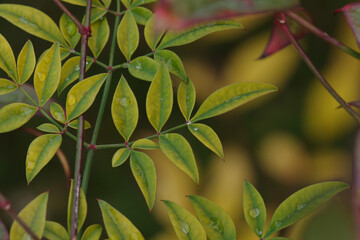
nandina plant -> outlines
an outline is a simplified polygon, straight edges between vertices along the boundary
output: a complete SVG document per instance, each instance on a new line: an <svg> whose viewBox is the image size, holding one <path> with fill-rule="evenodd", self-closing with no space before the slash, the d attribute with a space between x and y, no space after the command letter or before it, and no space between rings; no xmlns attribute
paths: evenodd
<svg viewBox="0 0 360 240"><path fill-rule="evenodd" d="M13 217L14 221L9 232L0 220L0 238L5 239L100 239L103 227L99 224L83 227L87 212L86 194L95 150L113 149L112 167L119 167L126 161L130 161L131 170L150 210L154 207L156 188L156 170L153 162L145 151L162 151L168 159L191 178L195 184L199 182L199 173L192 148L187 139L174 131L180 128L185 128L208 148L220 157L224 157L221 141L213 129L206 124L206 119L218 116L266 94L277 92L277 88L270 84L255 82L239 82L219 89L210 95L200 106L195 113L196 89L187 75L179 56L168 48L188 44L214 32L232 29L244 30L244 26L230 17L245 14L256 14L262 12L274 13L274 31L262 57L266 57L286 46L293 43L303 58L324 85L346 111L359 122L360 116L355 109L359 104L345 102L327 82L303 51L297 41L311 31L358 59L360 54L323 33L312 24L310 15L300 7L298 0L278 1L255 0L251 1L160 1L156 8L156 15L146 6L155 0L96 0L62 0L68 4L83 6L85 15L81 21L59 0L53 0L63 13L56 22L47 15L33 7L8 3L0 3L0 16L25 31L49 42L49 48L36 58L33 43L28 40L16 59L10 44L4 36L5 32L0 33L0 67L4 77L0 79L0 94L23 94L31 103L13 102L0 109L0 132L4 133L20 128L38 113L48 120L31 132L36 136L29 146L26 161L25 173L28 185L38 174L57 153L63 161L64 167L68 164L61 151L62 141L72 141L76 142L75 164L72 168L75 176L69 181L68 222L66 227L45 219L49 192L43 193L28 204L19 214L15 214L9 201L0 192L0 208ZM244 181L243 206L245 220L259 239L287 239L271 236L280 230L291 225L309 214L336 194L348 188L346 183L332 181L315 184L300 190L289 197L276 209L266 231L265 226L267 217L265 204L260 194L250 182ZM201 196L189 195L189 199L195 211L196 217L179 205L171 201L163 200L178 239L213 239L236 240L235 226L231 218L220 206ZM104 200L98 200L108 239L144 239L141 233L126 217ZM101 144L97 140L107 102L111 103L111 113L114 127L123 139L121 143ZM150 82L145 102L147 112L139 112L138 99L123 75L118 79L113 79L113 71L127 72L139 80ZM146 116L155 133L142 139L133 139L132 135L137 127L140 113ZM183 124L163 129L173 111L174 99L173 81L179 81L175 98L183 117ZM101 91L102 96L97 118L94 127L84 118L84 114L93 104L96 97ZM358 37L358 5L354 4L342 8ZM136 55L141 33L150 52L144 55ZM107 63L97 60L109 41L110 49ZM96 64L103 70L91 76L85 72ZM119 48L125 61L116 63L115 48ZM91 131L92 137L88 143L84 138L84 130ZM114 26L110 28L107 18L114 17ZM118 81L115 89L110 88L112 81ZM66 102L61 102L59 95L66 95ZM27 83L32 76L33 84ZM71 129L77 130L75 135Z"/></svg>

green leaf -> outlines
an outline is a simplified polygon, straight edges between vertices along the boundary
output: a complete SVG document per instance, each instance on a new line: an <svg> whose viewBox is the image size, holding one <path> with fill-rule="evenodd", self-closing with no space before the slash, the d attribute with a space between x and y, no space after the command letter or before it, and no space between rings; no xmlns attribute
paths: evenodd
<svg viewBox="0 0 360 240"><path fill-rule="evenodd" d="M11 47L7 40L0 34L0 68L4 70L8 75L11 78L15 81L17 82L18 77L17 75L16 68L16 64L14 55ZM1 6L3 4L0 4L0 8ZM0 9L0 13L1 15L1 11Z"/></svg>
<svg viewBox="0 0 360 240"><path fill-rule="evenodd" d="M193 26L187 29L180 31L168 31L157 48L158 49L162 49L170 47L183 45L188 44L197 40L209 34L220 31L232 29L236 29L243 28L243 25L236 21L232 20L226 21L221 21L209 23Z"/></svg>
<svg viewBox="0 0 360 240"><path fill-rule="evenodd" d="M212 117L222 114L231 110L249 101L266 94L272 92L277 91L277 88L275 86L268 84L256 82L241 82L239 83L231 84L216 91L209 96L202 104L195 115L191 120L193 122Z"/></svg>
<svg viewBox="0 0 360 240"><path fill-rule="evenodd" d="M60 54L61 60L63 60L67 58L69 56L71 52L70 53L70 49L68 49L60 47Z"/></svg>
<svg viewBox="0 0 360 240"><path fill-rule="evenodd" d="M34 49L32 42L28 40L22 49L18 57L17 62L17 71L19 79L19 83L23 84L29 79L33 72L35 67L36 61L36 59Z"/></svg>
<svg viewBox="0 0 360 240"><path fill-rule="evenodd" d="M63 46L68 46L59 29L55 22L48 16L42 12L32 7L22 5L12 4L0 4L0 17L4 18L16 26L29 33L43 39L54 43L59 42Z"/></svg>
<svg viewBox="0 0 360 240"><path fill-rule="evenodd" d="M87 202L86 197L84 192L81 187L80 192L79 203L78 222L78 226L77 231L79 232L84 223L85 220L87 215ZM71 180L71 185L69 193L68 205L67 214L67 221L68 233L70 233L71 225L72 214L73 196L73 192L74 182L75 181Z"/></svg>
<svg viewBox="0 0 360 240"><path fill-rule="evenodd" d="M26 207L22 209L18 215L19 218L23 220L23 221L32 231L40 240L43 236L45 227L46 217L46 212L48 197L48 192L41 194L29 203ZM23 229L17 221L14 221L11 227L10 232L10 239L15 240L23 240L32 239L30 235Z"/></svg>
<svg viewBox="0 0 360 240"><path fill-rule="evenodd" d="M122 76L119 82L115 91L112 103L111 110L113 121L118 131L125 140L128 141L136 127L138 122L139 114L136 98L125 78Z"/></svg>
<svg viewBox="0 0 360 240"><path fill-rule="evenodd" d="M92 31L91 36L88 41L88 43L89 47L93 54L95 58L99 58L98 57L104 48L109 38L110 32L109 23L108 25L107 18L103 17L91 25L91 26Z"/></svg>
<svg viewBox="0 0 360 240"><path fill-rule="evenodd" d="M49 240L68 240L69 238L69 236L66 230L61 224L54 222L50 221L46 221L44 233L44 237Z"/></svg>
<svg viewBox="0 0 360 240"><path fill-rule="evenodd" d="M143 195L150 210L153 208L155 200L156 190L156 175L155 166L151 158L144 153L135 151L132 151L130 157L130 164L132 172Z"/></svg>
<svg viewBox="0 0 360 240"><path fill-rule="evenodd" d="M78 129L78 119L76 119L74 120L70 122L69 122L68 126L74 129ZM86 120L84 122L84 130L91 128L91 124Z"/></svg>
<svg viewBox="0 0 360 240"><path fill-rule="evenodd" d="M34 85L36 93L38 97L40 106L43 106L52 96L55 92L58 86L60 81L61 69L61 63L59 43L55 43L44 55L41 59L36 67L34 75Z"/></svg>
<svg viewBox="0 0 360 240"><path fill-rule="evenodd" d="M35 177L47 164L54 156L61 145L62 141L62 136L58 134L47 134L36 138L29 146L26 158L26 174L27 182L30 183Z"/></svg>
<svg viewBox="0 0 360 240"><path fill-rule="evenodd" d="M12 103L7 105L0 109L0 133L9 132L18 128L22 126L30 120L35 114L37 110L37 108L23 103Z"/></svg>
<svg viewBox="0 0 360 240"><path fill-rule="evenodd" d="M122 0L120 1L124 4L125 8L129 9L130 8L130 4L132 0Z"/></svg>
<svg viewBox="0 0 360 240"><path fill-rule="evenodd" d="M133 0L132 5L131 3L131 7L133 7L149 3L157 1L158 0Z"/></svg>
<svg viewBox="0 0 360 240"><path fill-rule="evenodd" d="M81 37L81 34L80 34L76 25L67 14L63 13L60 19L59 25L60 27L61 32L64 37L69 44L71 48L75 48Z"/></svg>
<svg viewBox="0 0 360 240"><path fill-rule="evenodd" d="M293 194L281 203L273 215L269 226L264 237L265 238L269 237L275 232L286 227L291 225L309 214L319 207L338 193L348 188L349 188L348 184L340 182L324 182L309 186L300 190Z"/></svg>
<svg viewBox="0 0 360 240"><path fill-rule="evenodd" d="M109 239L116 239L123 240L127 239L138 240L144 240L144 238L138 229L123 215L113 207L104 201L102 200L98 200L99 205L101 209L102 214L104 223Z"/></svg>
<svg viewBox="0 0 360 240"><path fill-rule="evenodd" d="M272 238L268 238L267 240L292 240L290 238L280 237L276 237Z"/></svg>
<svg viewBox="0 0 360 240"><path fill-rule="evenodd" d="M192 195L188 196L188 197L194 209L197 216L204 228L210 240L236 240L236 232L234 224L230 217L224 210L214 203L202 197Z"/></svg>
<svg viewBox="0 0 360 240"><path fill-rule="evenodd" d="M82 114L91 106L95 99L97 94L99 91L102 85L106 79L108 74L101 74L95 75L84 80L78 83L72 87L68 93L66 103L66 108L67 120L70 121L74 119Z"/></svg>
<svg viewBox="0 0 360 240"><path fill-rule="evenodd" d="M164 29L156 29L155 22L155 16L153 15L148 21L146 24L144 29L144 33L145 39L148 45L151 49L151 50L155 50L156 46L160 40L164 33Z"/></svg>
<svg viewBox="0 0 360 240"><path fill-rule="evenodd" d="M63 66L61 70L61 75L59 84L57 89L59 96L63 90L68 86L79 78L80 74L80 58L78 55L67 60ZM88 70L91 66L93 62L91 59L87 59L86 64L86 70Z"/></svg>
<svg viewBox="0 0 360 240"><path fill-rule="evenodd" d="M112 0L102 0L102 2L103 2L105 7L108 8L109 8L109 7L111 4Z"/></svg>
<svg viewBox="0 0 360 240"><path fill-rule="evenodd" d="M102 226L98 224L94 224L90 226L89 226L85 231L81 239L82 240L99 240L101 236L102 230Z"/></svg>
<svg viewBox="0 0 360 240"><path fill-rule="evenodd" d="M173 202L166 200L165 199L164 203L166 207L172 224L179 240L206 240L206 233L204 229L198 220L190 213L185 209Z"/></svg>
<svg viewBox="0 0 360 240"><path fill-rule="evenodd" d="M0 78L0 95L4 95L12 92L16 90L17 89L17 85L10 81L6 79Z"/></svg>
<svg viewBox="0 0 360 240"><path fill-rule="evenodd" d="M140 139L136 141L132 144L131 148L133 149L137 149L150 150L157 149L159 148L158 145L154 142L148 139Z"/></svg>
<svg viewBox="0 0 360 240"><path fill-rule="evenodd" d="M221 142L216 133L213 129L206 125L197 123L192 124L188 125L188 128L193 135L201 142L207 147L219 156L219 157L224 158L224 155L222 146Z"/></svg>
<svg viewBox="0 0 360 240"><path fill-rule="evenodd" d="M120 23L117 32L117 39L118 45L121 51L125 57L128 61L130 60L133 53L134 53L138 46L139 42L139 34L138 27L136 23L135 19L132 13L128 10L125 14Z"/></svg>
<svg viewBox="0 0 360 240"><path fill-rule="evenodd" d="M44 132L53 133L59 133L60 131L55 125L48 123L44 123L37 127L37 129Z"/></svg>
<svg viewBox="0 0 360 240"><path fill-rule="evenodd" d="M261 238L262 237L265 224L266 220L266 209L265 204L260 194L256 189L250 182L246 181L244 182L243 193L243 208L245 219L247 223L257 236Z"/></svg>
<svg viewBox="0 0 360 240"><path fill-rule="evenodd" d="M131 150L128 148L122 148L118 150L117 150L115 154L113 155L112 162L112 167L117 167L124 163L128 158L130 156Z"/></svg>
<svg viewBox="0 0 360 240"><path fill-rule="evenodd" d="M190 145L185 138L178 134L174 133L164 134L160 135L160 147L162 151L167 157L170 160L179 168L192 178L196 183L199 183L199 177L198 170L193 152Z"/></svg>
<svg viewBox="0 0 360 240"><path fill-rule="evenodd" d="M99 8L93 8L91 9L91 13L90 17L91 15L90 23L92 24L99 20L100 18L102 21L102 18L107 18L105 17L104 17L107 12L107 10Z"/></svg>
<svg viewBox="0 0 360 240"><path fill-rule="evenodd" d="M137 23L141 25L146 25L147 21L150 19L153 14L152 13L149 9L142 7L134 7L136 8L132 8L131 11Z"/></svg>
<svg viewBox="0 0 360 240"><path fill-rule="evenodd" d="M173 93L172 84L169 73L164 63L162 63L151 84L148 91L146 99L146 108L147 116L151 124L157 132L160 132L162 128L168 119L171 113L173 104Z"/></svg>
<svg viewBox="0 0 360 240"><path fill-rule="evenodd" d="M50 106L50 111L53 118L58 121L62 123L65 123L65 116L64 109L58 104L54 102L52 102Z"/></svg>
<svg viewBox="0 0 360 240"><path fill-rule="evenodd" d="M180 58L173 52L169 50L158 50L160 51L156 51L154 55L156 61L161 62L161 61L167 64L167 66L170 72L176 75L185 81L188 81L187 75L186 75L184 67L182 62Z"/></svg>
<svg viewBox="0 0 360 240"><path fill-rule="evenodd" d="M87 4L87 0L63 0L61 1L65 2L75 5L82 6L86 6ZM104 7L100 1L98 0L92 0L92 6L94 7L98 7L102 8Z"/></svg>
<svg viewBox="0 0 360 240"><path fill-rule="evenodd" d="M178 86L177 98L178 104L181 111L184 117L187 121L190 119L195 103L196 99L196 93L195 88L192 82L188 78L187 82L181 81L179 87Z"/></svg>
<svg viewBox="0 0 360 240"><path fill-rule="evenodd" d="M139 79L147 81L152 81L154 78L160 66L157 62L150 58L145 56L141 56L131 61L128 66L128 69L131 75Z"/></svg>

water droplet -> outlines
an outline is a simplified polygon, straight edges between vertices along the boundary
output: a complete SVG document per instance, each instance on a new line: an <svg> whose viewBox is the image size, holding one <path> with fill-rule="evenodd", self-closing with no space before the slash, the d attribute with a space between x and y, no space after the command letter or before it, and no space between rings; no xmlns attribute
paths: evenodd
<svg viewBox="0 0 360 240"><path fill-rule="evenodd" d="M200 129L196 127L192 129L195 131L198 131Z"/></svg>
<svg viewBox="0 0 360 240"><path fill-rule="evenodd" d="M80 65L76 65L74 69L74 71L79 71L80 69Z"/></svg>
<svg viewBox="0 0 360 240"><path fill-rule="evenodd" d="M160 101L163 101L163 98L161 96Z"/></svg>
<svg viewBox="0 0 360 240"><path fill-rule="evenodd" d="M208 218L203 218L203 222L215 231L221 234L222 236L224 232L224 228L220 220L216 218L212 217Z"/></svg>
<svg viewBox="0 0 360 240"><path fill-rule="evenodd" d="M128 106L131 102L131 100L127 97L123 97L119 99L119 101L120 105L124 107Z"/></svg>
<svg viewBox="0 0 360 240"><path fill-rule="evenodd" d="M252 208L254 209L250 209L249 212L249 216L251 216L253 218L257 218L259 216L260 212L261 211L257 208Z"/></svg>
<svg viewBox="0 0 360 240"><path fill-rule="evenodd" d="M275 224L274 222L275 229L279 229L281 226L282 225L280 221L275 221Z"/></svg>
<svg viewBox="0 0 360 240"><path fill-rule="evenodd" d="M70 79L68 76L65 80L65 82L69 81Z"/></svg>
<svg viewBox="0 0 360 240"><path fill-rule="evenodd" d="M298 211L302 209L307 205L305 204L299 204L298 206L297 204L297 209L296 210Z"/></svg>
<svg viewBox="0 0 360 240"><path fill-rule="evenodd" d="M38 72L37 75L38 73L38 77L40 81L44 81L46 79L46 75L43 73Z"/></svg>
<svg viewBox="0 0 360 240"><path fill-rule="evenodd" d="M136 70L138 71L142 70L142 68L141 63L138 63L135 67Z"/></svg>
<svg viewBox="0 0 360 240"><path fill-rule="evenodd" d="M76 97L74 95L70 94L68 97L67 103L69 104L67 105L71 105L75 104L76 101Z"/></svg>
<svg viewBox="0 0 360 240"><path fill-rule="evenodd" d="M263 235L262 234L262 231L257 229L255 229L256 234L259 236Z"/></svg>
<svg viewBox="0 0 360 240"><path fill-rule="evenodd" d="M191 229L189 225L182 221L179 221L180 227L181 227L181 231L186 235L189 235Z"/></svg>

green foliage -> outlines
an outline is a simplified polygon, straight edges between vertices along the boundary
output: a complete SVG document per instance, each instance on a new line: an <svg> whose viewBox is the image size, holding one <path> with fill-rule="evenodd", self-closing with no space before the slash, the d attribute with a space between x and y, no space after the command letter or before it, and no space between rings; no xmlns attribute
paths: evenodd
<svg viewBox="0 0 360 240"><path fill-rule="evenodd" d="M81 239L82 240L99 240L101 236L102 230L102 226L98 224L96 224L89 226L84 232L84 233Z"/></svg>
<svg viewBox="0 0 360 240"><path fill-rule="evenodd" d="M37 110L37 108L23 103L12 103L8 105L7 105L0 109L0 133L8 132L16 129L20 127L29 121L35 114Z"/></svg>
<svg viewBox="0 0 360 240"><path fill-rule="evenodd" d="M129 157L131 152L132 151L128 148L122 148L118 150L117 150L113 156L112 161L112 167L117 167L124 163Z"/></svg>
<svg viewBox="0 0 360 240"><path fill-rule="evenodd" d="M4 70L8 75L10 77L15 81L17 81L16 67L15 58L12 50L10 45L6 39L0 33L0 68Z"/></svg>
<svg viewBox="0 0 360 240"><path fill-rule="evenodd" d="M117 32L117 37L118 45L121 51L125 57L128 61L132 58L131 57L137 48L139 43L139 33L135 18L134 17L131 11L126 11L126 12L119 25Z"/></svg>
<svg viewBox="0 0 360 240"><path fill-rule="evenodd" d="M91 23L92 34L90 38L89 37L88 45L93 54L93 56L97 59L104 48L109 38L110 32L110 30L108 22L106 17L101 16L99 20L98 20L92 24Z"/></svg>
<svg viewBox="0 0 360 240"><path fill-rule="evenodd" d="M69 16L64 13L63 13L60 19L59 25L62 34L68 43L69 43L70 47L74 48L77 44L79 41L81 37L81 34L78 32L76 24L71 20Z"/></svg>
<svg viewBox="0 0 360 240"><path fill-rule="evenodd" d="M47 239L50 240L65 240L69 239L69 236L66 230L63 226L58 223L50 221L46 221L45 225L44 234L43 236Z"/></svg>
<svg viewBox="0 0 360 240"><path fill-rule="evenodd" d="M23 84L29 79L33 72L35 67L36 61L36 59L34 49L32 42L28 40L21 51L18 57L17 62L17 71L19 79L19 84Z"/></svg>

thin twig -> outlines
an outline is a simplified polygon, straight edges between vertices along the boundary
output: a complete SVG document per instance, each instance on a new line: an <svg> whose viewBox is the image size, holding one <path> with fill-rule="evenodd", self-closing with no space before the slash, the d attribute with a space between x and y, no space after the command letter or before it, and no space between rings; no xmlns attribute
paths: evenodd
<svg viewBox="0 0 360 240"><path fill-rule="evenodd" d="M82 32L84 27L78 19L64 6L60 0L53 0L56 5L66 14L68 15L71 20L75 23L80 33L81 32Z"/></svg>

